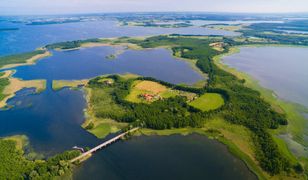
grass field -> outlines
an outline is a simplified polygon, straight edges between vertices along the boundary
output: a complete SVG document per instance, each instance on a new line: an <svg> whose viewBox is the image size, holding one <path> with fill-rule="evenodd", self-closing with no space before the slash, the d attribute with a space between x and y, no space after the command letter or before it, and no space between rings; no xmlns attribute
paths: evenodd
<svg viewBox="0 0 308 180"><path fill-rule="evenodd" d="M140 97L140 95L145 94L158 95L162 98L168 98L178 96L183 96L187 97L188 100L193 99L196 95L193 93L186 92L182 91L176 90L171 89L156 82L150 81L145 81L137 80L133 82L132 87L130 93L126 98L127 101L138 103L149 103L154 101L158 99L154 99L150 101L147 101Z"/></svg>
<svg viewBox="0 0 308 180"><path fill-rule="evenodd" d="M203 111L215 110L223 105L224 105L224 100L220 94L214 93L207 93L203 95L188 104L194 107Z"/></svg>
<svg viewBox="0 0 308 180"><path fill-rule="evenodd" d="M111 94L114 88L108 87L103 89L97 88L86 88L86 98L88 106L85 112L86 120L83 124L82 127L86 129L97 137L102 138L106 137L109 133L115 133L128 125L125 123L121 123L108 118L99 117L103 114L107 114L111 116L115 116L117 115L121 116L126 111L114 102Z"/></svg>
<svg viewBox="0 0 308 180"><path fill-rule="evenodd" d="M87 130L96 136L96 137L100 138L104 138L111 133L115 133L119 131L123 128L127 126L127 123L122 123L115 121L111 119L94 118L96 119L92 120L93 126L93 128L89 130Z"/></svg>

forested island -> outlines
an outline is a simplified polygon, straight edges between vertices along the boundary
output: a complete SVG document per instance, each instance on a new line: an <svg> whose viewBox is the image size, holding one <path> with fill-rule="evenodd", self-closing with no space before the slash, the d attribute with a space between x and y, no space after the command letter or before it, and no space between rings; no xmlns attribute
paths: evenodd
<svg viewBox="0 0 308 180"><path fill-rule="evenodd" d="M84 123L83 127L97 136L101 138L122 128L129 124L146 128L142 133L147 134L165 134L195 132L216 137L221 141L227 144L237 155L241 157L256 174L261 178L292 176L299 178L304 171L301 159L301 163L292 155L284 144L270 129L283 129L288 123L285 113L277 112L272 105L262 98L260 93L245 86L245 79L239 79L234 75L219 68L213 59L219 55L228 52L232 46L231 39L216 37L207 37L171 35L167 36L160 36L141 39L128 38L124 37L116 40L87 40L83 43L97 43L124 44L131 43L144 48L169 47L175 56L187 59L197 59L196 66L209 76L207 85L202 88L175 85L157 80L152 78L119 76L117 75L97 77L84 84L87 90L89 107L88 114L88 120ZM208 95L215 97L208 104L222 104L213 109L199 109L193 104L199 99ZM139 82L148 81L157 83L158 89L170 89L167 96L161 91L156 92L150 89L136 89ZM233 128L239 128L242 136L235 139L230 138L227 126L236 126ZM66 49L66 43L59 43L52 47ZM194 94L195 98L190 99L185 93L189 93ZM81 47L83 42L79 41L73 48ZM219 97L223 97L223 104L219 103ZM247 148L240 147L247 142ZM221 47L217 51L217 41ZM184 92L171 94L175 91L180 91ZM111 108L99 108L106 105ZM69 48L74 43L68 42ZM151 100L147 101L148 95ZM159 130L154 131L148 129Z"/></svg>

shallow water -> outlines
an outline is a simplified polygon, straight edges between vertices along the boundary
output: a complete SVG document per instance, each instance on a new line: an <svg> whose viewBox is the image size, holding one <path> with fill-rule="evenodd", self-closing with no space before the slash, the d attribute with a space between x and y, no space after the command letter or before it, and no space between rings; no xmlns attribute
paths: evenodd
<svg viewBox="0 0 308 180"><path fill-rule="evenodd" d="M154 180L159 179L164 180L175 179L179 180L183 179L227 179L242 180L256 179L256 176L250 172L242 161L234 157L230 154L225 146L215 141L199 135L194 134L186 136L177 135L167 136L134 137L127 141L117 143L104 149L82 164L80 168L76 170L75 179L86 179L90 177L94 180L102 178L116 180L124 179L129 180L144 180L142 179Z"/></svg>
<svg viewBox="0 0 308 180"><path fill-rule="evenodd" d="M274 90L279 97L288 101L294 102L308 107L308 48L290 47L243 47L239 53L229 56L223 58L223 62L230 66L247 73L251 75L258 80L259 80L261 85L267 88Z"/></svg>

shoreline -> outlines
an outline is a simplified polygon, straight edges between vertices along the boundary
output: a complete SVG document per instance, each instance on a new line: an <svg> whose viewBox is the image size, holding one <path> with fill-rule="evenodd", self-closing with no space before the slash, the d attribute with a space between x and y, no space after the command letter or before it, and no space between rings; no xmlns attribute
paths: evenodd
<svg viewBox="0 0 308 180"><path fill-rule="evenodd" d="M10 83L4 88L4 90L3 94L7 95L6 96L5 98L0 101L0 109L7 107L7 104L8 100L14 97L18 91L19 91L26 88L35 88L36 93L39 93L45 90L46 88L46 80L39 79L37 80L30 80L26 81L16 78L13 77L13 76L16 71L10 70L9 71L5 71L3 72L8 72L10 73L8 77Z"/></svg>
<svg viewBox="0 0 308 180"><path fill-rule="evenodd" d="M285 113L290 121L286 129L280 128L271 132L273 135L277 136L285 134L291 134L291 140L301 144L304 151L308 142L304 142L303 137L306 133L305 132L305 127L307 124L307 120L302 113L305 113L308 109L301 105L288 101L284 100L277 96L273 90L267 88L262 86L255 78L248 74L244 72L236 70L236 69L229 66L222 61L225 56L229 56L236 53L239 53L241 47L266 47L262 45L247 45L249 46L243 45L245 46L236 46L231 48L227 53L214 57L214 63L220 68L234 75L240 79L245 79L245 85L250 88L256 90L261 93L261 97L266 101L271 104L276 111ZM300 47L296 46L291 45L291 46L280 45L276 47ZM271 45L267 45L265 46L274 47ZM304 155L296 154L298 156L302 156ZM291 143L287 143L289 147Z"/></svg>
<svg viewBox="0 0 308 180"><path fill-rule="evenodd" d="M34 55L33 57L32 57L28 59L27 59L25 63L9 64L5 65L0 68L0 72L2 70L14 68L21 66L24 66L33 65L38 61L44 58L52 56L52 53L49 51L47 51L43 54Z"/></svg>

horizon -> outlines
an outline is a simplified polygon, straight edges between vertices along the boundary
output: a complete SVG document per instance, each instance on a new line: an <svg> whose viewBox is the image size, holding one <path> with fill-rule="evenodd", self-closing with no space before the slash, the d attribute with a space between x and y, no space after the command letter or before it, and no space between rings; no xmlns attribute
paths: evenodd
<svg viewBox="0 0 308 180"><path fill-rule="evenodd" d="M215 12L207 11L123 11L121 12L89 12L73 13L75 12L52 14L53 13L45 14L0 14L0 17L21 16L64 16L73 15L71 16L78 15L95 15L114 14L130 14L128 13L135 14L161 14L159 13L170 14L174 13L181 14L204 14L223 15L256 15L254 16L263 15L289 15L304 16L308 16L308 11L302 12L274 12L270 13L254 12L229 12L219 11Z"/></svg>
<svg viewBox="0 0 308 180"><path fill-rule="evenodd" d="M92 14L115 13L141 13L170 12L203 13L230 13L253 14L297 14L308 13L308 1L304 0L297 0L296 3L285 0L274 0L270 1L262 0L253 0L248 2L244 0L221 0L218 2L212 2L209 0L194 0L179 2L176 0L156 0L154 3L149 0L115 0L111 2L106 0L91 0L91 2L87 2L86 0L74 0L70 2L63 2L59 0L50 1L46 0L2 0L0 7L0 16L21 15L56 15L79 14Z"/></svg>

